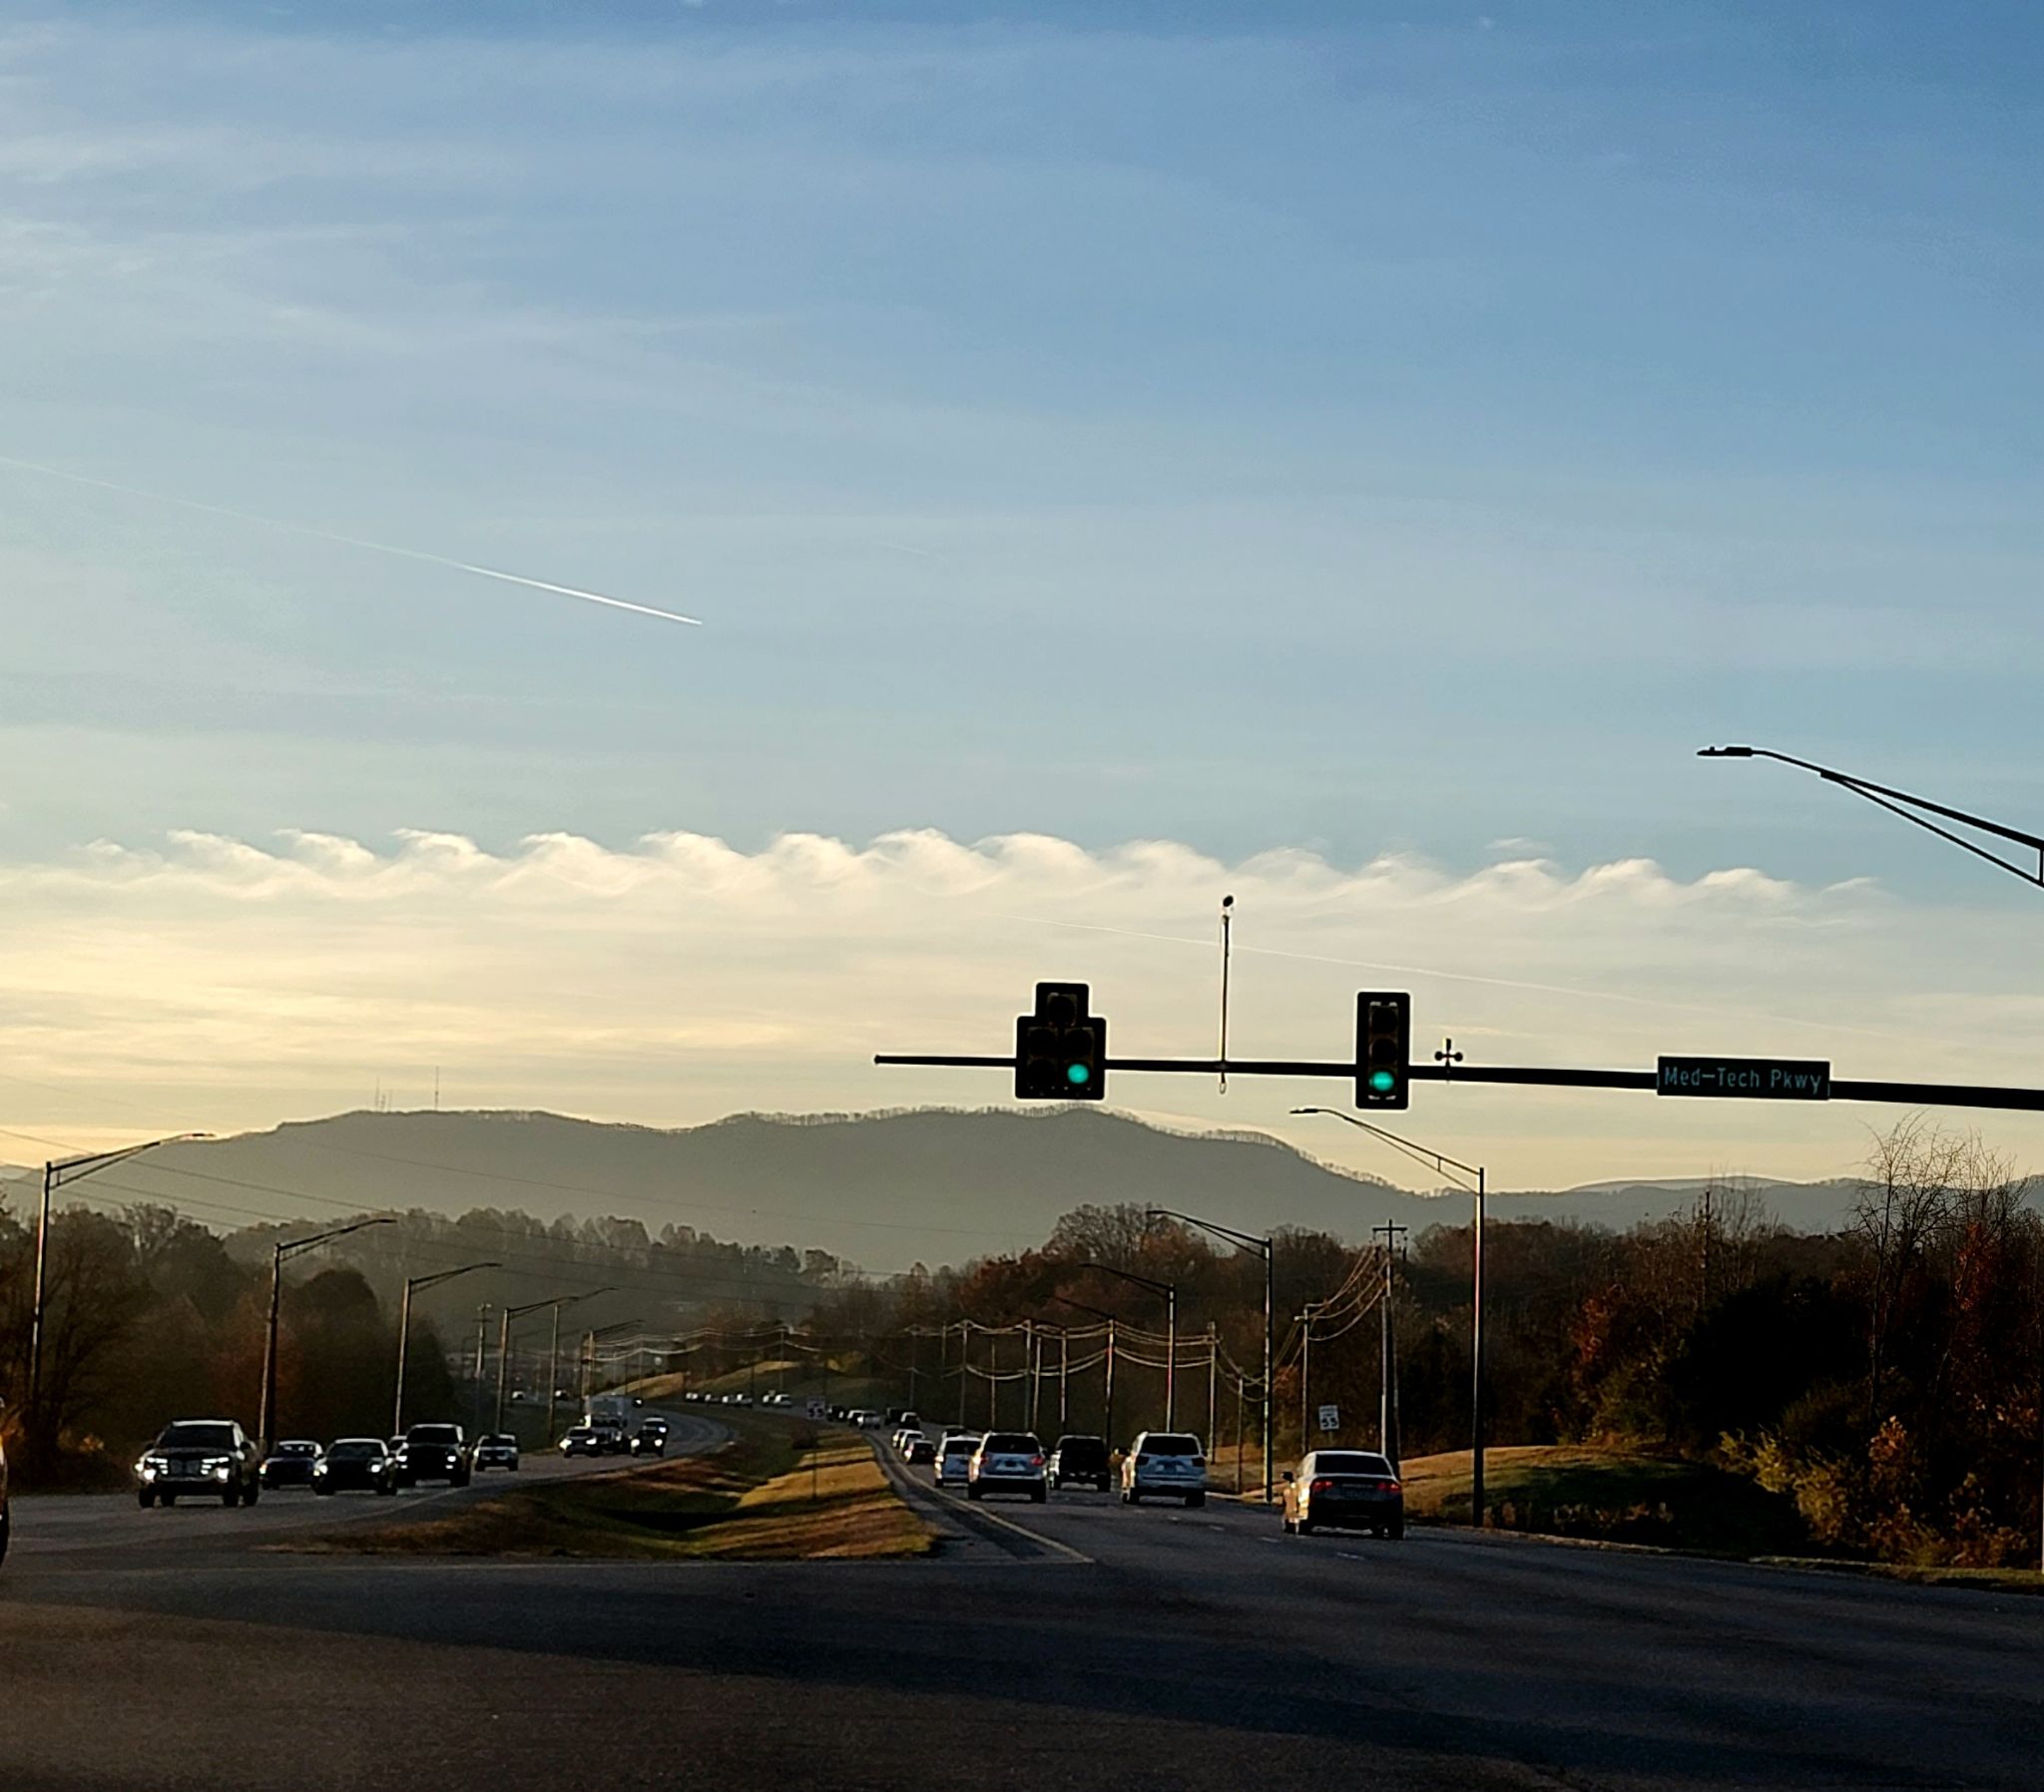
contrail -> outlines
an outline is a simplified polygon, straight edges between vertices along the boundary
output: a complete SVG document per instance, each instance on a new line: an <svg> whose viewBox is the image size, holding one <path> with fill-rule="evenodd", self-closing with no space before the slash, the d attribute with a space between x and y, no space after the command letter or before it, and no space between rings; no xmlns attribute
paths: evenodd
<svg viewBox="0 0 2044 1792"><path fill-rule="evenodd" d="M550 583L425 552L357 538L222 506L157 493L0 454L1 466L188 510L248 522L361 550L403 558L674 623L701 627L700 619L564 585Z"/></svg>

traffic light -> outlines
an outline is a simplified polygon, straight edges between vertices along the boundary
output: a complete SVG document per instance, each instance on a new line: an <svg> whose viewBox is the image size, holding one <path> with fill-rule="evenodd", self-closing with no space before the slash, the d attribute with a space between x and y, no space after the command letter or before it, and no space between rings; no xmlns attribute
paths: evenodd
<svg viewBox="0 0 2044 1792"><path fill-rule="evenodd" d="M1406 992L1361 992L1357 999L1355 1107L1402 1110L1409 1106L1410 995Z"/></svg>
<svg viewBox="0 0 2044 1792"><path fill-rule="evenodd" d="M1038 983L1034 1014L1017 1017L1015 1096L1021 1100L1101 1101L1105 1098L1106 1022L1089 1014L1090 990L1086 984Z"/></svg>

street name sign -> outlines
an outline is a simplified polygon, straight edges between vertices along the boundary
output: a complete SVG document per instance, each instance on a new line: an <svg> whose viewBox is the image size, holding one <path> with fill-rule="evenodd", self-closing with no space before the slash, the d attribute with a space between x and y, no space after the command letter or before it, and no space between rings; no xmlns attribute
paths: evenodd
<svg viewBox="0 0 2044 1792"><path fill-rule="evenodd" d="M1662 1057L1658 1061L1656 1092L1660 1096L1754 1099L1827 1101L1830 1097L1830 1068L1828 1062L1711 1057Z"/></svg>

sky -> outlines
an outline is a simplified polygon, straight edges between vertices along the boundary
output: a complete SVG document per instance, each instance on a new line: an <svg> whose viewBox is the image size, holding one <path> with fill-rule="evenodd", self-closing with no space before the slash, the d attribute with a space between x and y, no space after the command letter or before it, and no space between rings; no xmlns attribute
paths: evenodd
<svg viewBox="0 0 2044 1792"><path fill-rule="evenodd" d="M181 4L0 12L0 1157L405 1101L543 1108L648 1121L1002 1099L1000 1081L872 1070L876 1049L1000 1050L1037 977L1090 978L1121 1050L1211 1050L1219 895L1238 895L1237 1052L1340 1055L1357 987L1412 988L1419 1030L1492 1063L1649 1065L1659 1051L1828 1056L1839 1076L2031 1080L2044 1012L2024 984L2040 893L1786 767L1697 760L1701 744L1750 739L2044 830L2034 775L2037 615L2043 22L2022 6L1054 4ZM1507 1187L1725 1168L1803 1177L1849 1171L1882 1112L1422 1090L1411 1129L1490 1157ZM1368 1168L1370 1146L1283 1114L1321 1090L1123 1078L1110 1099L1175 1124L1264 1126ZM456 570L475 564L701 620L694 629ZM1991 1138L2039 1156L2044 1130L1989 1116Z"/></svg>

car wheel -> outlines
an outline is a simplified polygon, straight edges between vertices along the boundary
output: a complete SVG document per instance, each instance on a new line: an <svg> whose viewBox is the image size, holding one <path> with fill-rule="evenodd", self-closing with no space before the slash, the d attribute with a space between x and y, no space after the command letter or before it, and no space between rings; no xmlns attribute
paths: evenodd
<svg viewBox="0 0 2044 1792"><path fill-rule="evenodd" d="M1300 1518L1295 1523L1295 1534L1301 1536L1311 1536L1313 1531L1313 1522L1306 1518Z"/></svg>
<svg viewBox="0 0 2044 1792"><path fill-rule="evenodd" d="M1189 1508L1198 1507L1204 1507L1206 1500L1205 1492L1189 1494L1186 1499L1186 1504Z"/></svg>
<svg viewBox="0 0 2044 1792"><path fill-rule="evenodd" d="M175 1506L178 1497L175 1493L165 1492L160 1496L162 1504L167 1509Z"/></svg>
<svg viewBox="0 0 2044 1792"><path fill-rule="evenodd" d="M333 1490L329 1485L314 1484L313 1491L316 1497L331 1497Z"/></svg>
<svg viewBox="0 0 2044 1792"><path fill-rule="evenodd" d="M1290 1535L1294 1534L1295 1529L1293 1521L1287 1517L1281 1521L1282 1532L1286 1535Z"/></svg>
<svg viewBox="0 0 2044 1792"><path fill-rule="evenodd" d="M223 1491L221 1498L224 1506L231 1508L241 1504L243 1497L241 1489L231 1482Z"/></svg>
<svg viewBox="0 0 2044 1792"><path fill-rule="evenodd" d="M451 1479L451 1485L457 1488L464 1488L470 1485L470 1476L465 1473Z"/></svg>
<svg viewBox="0 0 2044 1792"><path fill-rule="evenodd" d="M141 1508L146 1510L155 1507L157 1497L154 1489L144 1488L138 1491L138 1503Z"/></svg>
<svg viewBox="0 0 2044 1792"><path fill-rule="evenodd" d="M1390 1541L1402 1541L1406 1532L1402 1519L1389 1526L1386 1535Z"/></svg>
<svg viewBox="0 0 2044 1792"><path fill-rule="evenodd" d="M1131 1505L1141 1504L1142 1495L1139 1490L1132 1488L1125 1493L1125 1502Z"/></svg>
<svg viewBox="0 0 2044 1792"><path fill-rule="evenodd" d="M242 1504L246 1507L253 1508L257 1502L260 1492L259 1483L251 1483L242 1492Z"/></svg>

